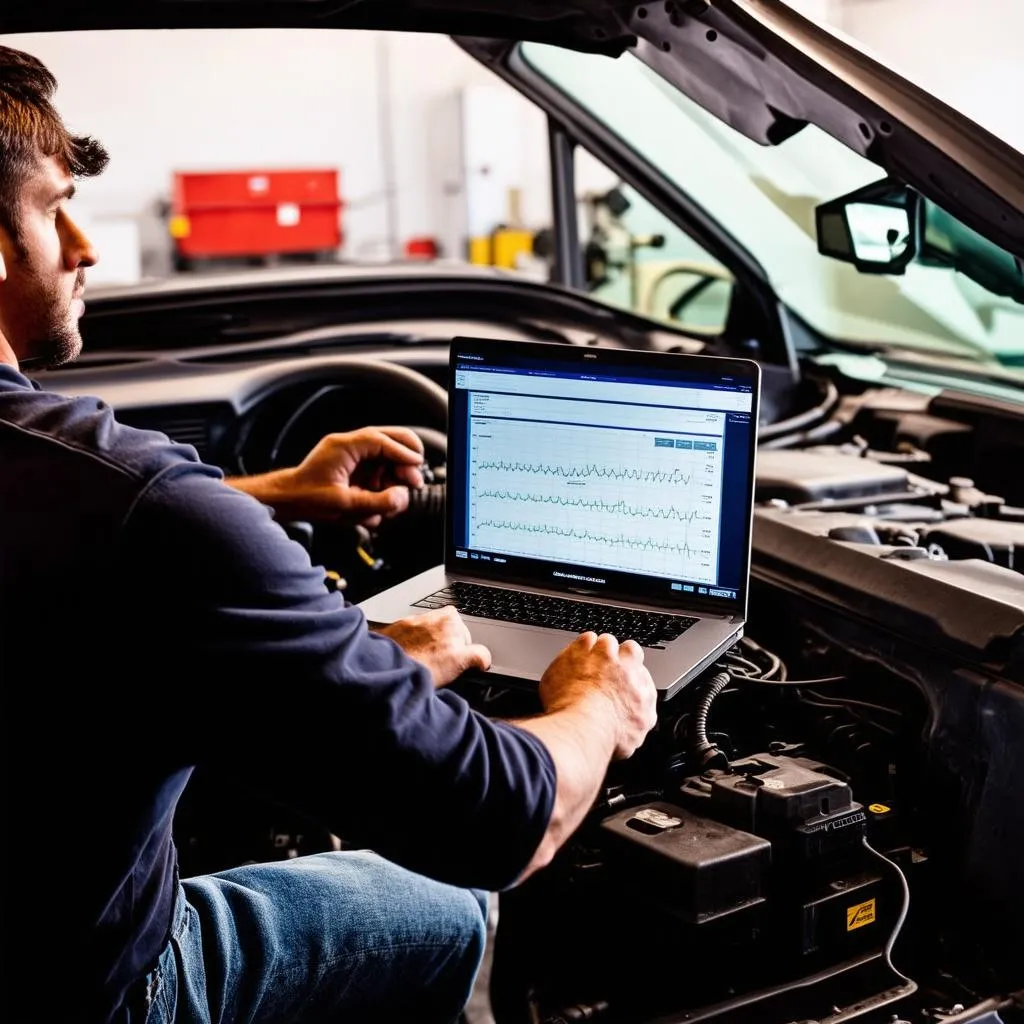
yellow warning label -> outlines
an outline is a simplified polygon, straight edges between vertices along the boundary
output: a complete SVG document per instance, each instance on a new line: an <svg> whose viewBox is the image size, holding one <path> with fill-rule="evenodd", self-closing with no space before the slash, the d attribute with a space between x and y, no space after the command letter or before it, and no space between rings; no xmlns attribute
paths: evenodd
<svg viewBox="0 0 1024 1024"><path fill-rule="evenodd" d="M876 916L876 901L873 897L871 900L847 908L847 931L851 931L875 922Z"/></svg>
<svg viewBox="0 0 1024 1024"><path fill-rule="evenodd" d="M881 814L888 813L891 809L889 806L878 803L869 804L869 811L875 814Z"/></svg>

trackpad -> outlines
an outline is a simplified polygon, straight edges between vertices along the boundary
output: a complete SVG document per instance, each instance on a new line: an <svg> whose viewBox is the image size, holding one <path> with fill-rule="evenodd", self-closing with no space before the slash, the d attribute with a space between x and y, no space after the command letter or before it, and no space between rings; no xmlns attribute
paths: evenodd
<svg viewBox="0 0 1024 1024"><path fill-rule="evenodd" d="M498 623L494 621L467 616L465 620L469 628L474 641L488 647L492 656L492 674L527 680L538 681L550 663L578 635L569 631L547 629L508 623Z"/></svg>

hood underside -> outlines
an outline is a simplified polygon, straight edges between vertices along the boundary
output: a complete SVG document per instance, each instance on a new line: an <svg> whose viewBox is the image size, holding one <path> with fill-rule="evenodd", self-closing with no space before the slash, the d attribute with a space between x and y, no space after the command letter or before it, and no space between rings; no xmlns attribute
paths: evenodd
<svg viewBox="0 0 1024 1024"><path fill-rule="evenodd" d="M334 28L430 32L486 40L529 40L615 56L628 49L716 116L762 145L779 144L811 122L877 164L882 171L911 185L996 244L1024 259L1024 156L964 116L788 8L781 0L676 0L641 4L628 0L133 0L34 0L0 12L0 30L4 33L104 29L273 27L292 28Z"/></svg>
<svg viewBox="0 0 1024 1024"><path fill-rule="evenodd" d="M628 0L423 0L137 0L127 5L118 0L38 0L0 13L0 31L21 32L124 28L218 28L241 27L331 28L430 32L531 40L615 55L631 43L633 36L629 26L637 4Z"/></svg>

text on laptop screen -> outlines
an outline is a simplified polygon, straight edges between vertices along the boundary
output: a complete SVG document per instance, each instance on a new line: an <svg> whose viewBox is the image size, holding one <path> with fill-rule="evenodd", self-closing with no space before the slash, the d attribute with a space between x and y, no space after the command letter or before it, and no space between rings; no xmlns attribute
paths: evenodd
<svg viewBox="0 0 1024 1024"><path fill-rule="evenodd" d="M682 598L690 595L735 600L747 567L753 394L750 380L706 373L687 375L613 365L591 366L520 358L504 363L452 351L455 362L449 490L454 555L475 572L514 567L522 576L599 588L638 578L643 590Z"/></svg>

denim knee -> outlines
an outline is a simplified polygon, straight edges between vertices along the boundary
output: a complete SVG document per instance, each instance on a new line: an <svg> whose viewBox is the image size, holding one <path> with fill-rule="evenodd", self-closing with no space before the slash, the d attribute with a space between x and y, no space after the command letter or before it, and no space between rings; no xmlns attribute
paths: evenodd
<svg viewBox="0 0 1024 1024"><path fill-rule="evenodd" d="M244 1018L259 1024L272 1024L300 1013L303 1021L322 1022L338 1020L438 1024L454 1021L468 1001L487 948L488 893L438 883L398 867L370 852L322 853L285 862L247 866L185 881L183 888L195 926L187 931L175 952L183 984L177 994L176 1021L206 1020L212 1006L212 1019Z"/></svg>
<svg viewBox="0 0 1024 1024"><path fill-rule="evenodd" d="M489 894L485 891L473 889L466 889L467 900L466 915L467 950L479 951L478 962L481 957L488 938Z"/></svg>

